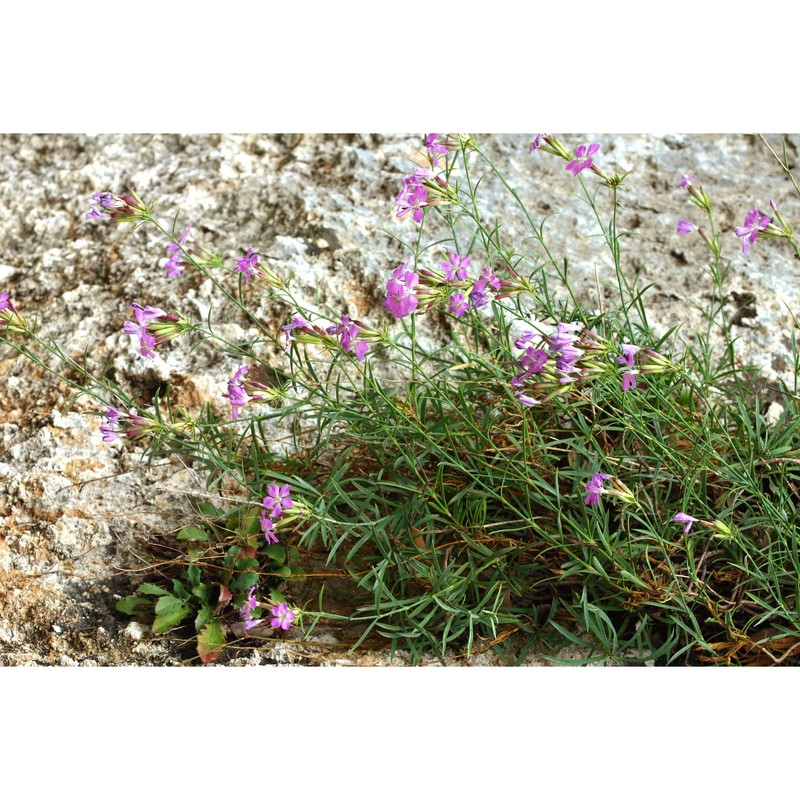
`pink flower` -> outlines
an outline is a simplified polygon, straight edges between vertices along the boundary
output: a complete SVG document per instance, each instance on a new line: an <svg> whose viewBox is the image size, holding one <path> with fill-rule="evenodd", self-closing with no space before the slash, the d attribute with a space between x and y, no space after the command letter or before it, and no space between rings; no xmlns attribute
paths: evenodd
<svg viewBox="0 0 800 800"><path fill-rule="evenodd" d="M689 234L692 230L696 229L696 225L689 221L681 219L677 224L677 233L680 235L685 235Z"/></svg>
<svg viewBox="0 0 800 800"><path fill-rule="evenodd" d="M529 149L529 154L533 153L534 151L538 150L541 144L541 139L547 134L540 134L542 133L536 135Z"/></svg>
<svg viewBox="0 0 800 800"><path fill-rule="evenodd" d="M574 152L574 158L566 165L565 169L576 176L583 170L587 168L591 168L593 165L592 157L599 151L600 147L599 143L594 143L588 146L582 145L577 147Z"/></svg>
<svg viewBox="0 0 800 800"><path fill-rule="evenodd" d="M295 612L289 609L285 602L273 606L272 611L273 618L271 622L272 627L279 628L287 632L296 616Z"/></svg>
<svg viewBox="0 0 800 800"><path fill-rule="evenodd" d="M252 611L255 610L258 604L254 595L255 587L251 587L248 592L247 598L241 608L240 613L244 621L244 629L249 630L259 624L259 620L254 620L252 617Z"/></svg>
<svg viewBox="0 0 800 800"><path fill-rule="evenodd" d="M413 270L409 269L410 259L403 264L399 266L392 272L392 276L387 284L384 306L397 318L405 317L411 313L417 308L419 301L414 292L419 280L418 274Z"/></svg>
<svg viewBox="0 0 800 800"><path fill-rule="evenodd" d="M270 484L267 489L267 495L262 501L265 508L269 511L272 518L276 518L282 515L284 509L288 509L293 507L293 502L290 496L290 487L288 483L281 486L274 484Z"/></svg>
<svg viewBox="0 0 800 800"><path fill-rule="evenodd" d="M622 391L628 391L636 388L636 374L639 372L635 370L633 371L623 373L622 378Z"/></svg>
<svg viewBox="0 0 800 800"><path fill-rule="evenodd" d="M306 328L311 326L311 322L299 316L296 316L291 323L288 324L281 327L285 334L286 339L285 343L284 352L288 352L291 341L295 340L291 333L298 328Z"/></svg>
<svg viewBox="0 0 800 800"><path fill-rule="evenodd" d="M338 335L340 344L343 350L348 353L352 352L358 360L364 361L369 348L369 343L363 339L358 340L361 330L356 322L350 320L348 315L343 314L341 318L341 324L337 326L328 326L327 333L331 335Z"/></svg>
<svg viewBox="0 0 800 800"><path fill-rule="evenodd" d="M449 260L440 264L445 273L445 280L451 282L457 279L462 281L467 278L467 269L471 263L471 258L467 257L465 258L454 252L450 256Z"/></svg>
<svg viewBox="0 0 800 800"><path fill-rule="evenodd" d="M742 250L746 255L750 246L755 243L759 233L765 230L772 220L768 217L762 215L755 206L746 216L744 221L744 225L735 228L735 233L742 241Z"/></svg>
<svg viewBox="0 0 800 800"><path fill-rule="evenodd" d="M229 399L231 406L231 416L234 421L238 419L239 408L245 405L249 402L250 398L243 387L242 383L245 373L250 369L246 365L239 368L234 375L228 382L228 392L222 394L222 397Z"/></svg>
<svg viewBox="0 0 800 800"><path fill-rule="evenodd" d="M679 512L674 516L672 521L681 523L685 523L684 532L686 534L690 532L693 523L698 521L697 519L689 515L682 512Z"/></svg>
<svg viewBox="0 0 800 800"><path fill-rule="evenodd" d="M275 532L275 525L273 521L266 516L266 510L262 510L260 520L261 526L261 530L264 535L265 541L269 544L278 544L279 540Z"/></svg>
<svg viewBox="0 0 800 800"><path fill-rule="evenodd" d="M690 175L682 175L682 180L680 184L680 188L684 188L688 189L691 185L691 181L697 179L698 177L697 175L693 175L689 176Z"/></svg>
<svg viewBox="0 0 800 800"><path fill-rule="evenodd" d="M437 167L439 163L439 156L447 153L448 149L443 143L438 140L439 133L430 133L426 135L426 142L427 152L432 164Z"/></svg>
<svg viewBox="0 0 800 800"><path fill-rule="evenodd" d="M609 479L612 475L596 472L586 484L586 496L584 502L585 505L594 504L598 504L600 495L609 491L604 489L602 485L603 481Z"/></svg>
<svg viewBox="0 0 800 800"><path fill-rule="evenodd" d="M244 282L247 283L254 273L256 267L259 263L259 255L253 251L251 246L244 257L238 259L236 269L244 274Z"/></svg>
<svg viewBox="0 0 800 800"><path fill-rule="evenodd" d="M400 218L412 210L412 215L415 222L419 224L423 218L423 209L428 203L428 194L426 188L420 184L419 179L418 170L415 170L415 174L405 178L403 188L395 201L398 208L396 216Z"/></svg>
<svg viewBox="0 0 800 800"><path fill-rule="evenodd" d="M169 242L166 246L169 256L167 262L163 265L167 272L167 278L171 279L176 277L180 277L186 265L186 261L182 261L182 249L188 238L192 227L191 222L189 227L183 235L179 238L177 243Z"/></svg>
<svg viewBox="0 0 800 800"><path fill-rule="evenodd" d="M634 361L635 355L640 349L637 345L623 343L621 347L623 355L618 357L618 363L621 365L625 365L630 369L634 369Z"/></svg>
<svg viewBox="0 0 800 800"><path fill-rule="evenodd" d="M458 317L462 317L465 314L469 307L469 301L464 297L462 293L455 293L450 296L449 307L450 312L454 314Z"/></svg>
<svg viewBox="0 0 800 800"><path fill-rule="evenodd" d="M184 334L191 330L191 323L179 316L167 313L156 307L147 306L143 308L137 303L133 302L129 305L134 311L137 323L126 321L123 326L123 330L126 334L139 336L140 352L142 356L155 358L154 348L159 345L171 339Z"/></svg>

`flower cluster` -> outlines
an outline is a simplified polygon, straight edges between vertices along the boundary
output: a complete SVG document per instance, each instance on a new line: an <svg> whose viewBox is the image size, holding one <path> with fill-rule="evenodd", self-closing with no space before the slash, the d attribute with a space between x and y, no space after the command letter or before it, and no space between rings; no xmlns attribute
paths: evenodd
<svg viewBox="0 0 800 800"><path fill-rule="evenodd" d="M439 134L437 133L430 133L426 135L426 145L428 157L434 167L438 167L439 163L439 156L444 155L448 152L448 145L438 140Z"/></svg>
<svg viewBox="0 0 800 800"><path fill-rule="evenodd" d="M599 143L594 143L587 145L580 145L572 151L568 150L558 138L549 134L537 134L530 145L529 154L540 150L554 155L568 162L564 169L576 176L585 169L589 169L604 180L608 186L617 185L622 180L619 176L610 177L603 173L595 164L593 159L599 151L600 147Z"/></svg>
<svg viewBox="0 0 800 800"><path fill-rule="evenodd" d="M122 196L107 192L92 194L92 200L101 207L90 206L91 210L84 216L89 219L111 219L121 222L141 219L147 212L146 206L135 194Z"/></svg>
<svg viewBox="0 0 800 800"><path fill-rule="evenodd" d="M623 502L629 504L637 502L632 491L620 480L607 473L595 472L587 482L585 489L586 495L584 499L584 505L595 505L599 503L600 495L606 494L610 496L616 497ZM606 480L611 480L613 489L606 489L603 485Z"/></svg>
<svg viewBox="0 0 800 800"><path fill-rule="evenodd" d="M579 324L559 322L554 333L550 335L538 334L528 329L514 341L515 348L524 352L517 364L519 371L511 380L510 384L519 402L530 407L541 402L529 393L533 390L558 394L567 390L569 384L580 378L594 377L605 369L595 358L602 347L597 337Z"/></svg>
<svg viewBox="0 0 800 800"><path fill-rule="evenodd" d="M471 308L479 308L490 302L494 292L494 299L507 297L511 294L526 291L529 287L514 276L511 280L497 277L491 267L484 268L478 278L470 279L467 271L473 259L453 253L447 261L441 263L441 272L423 268L415 271L410 268L410 259L393 270L387 285L384 306L397 318L405 317L417 310L423 311L439 301L447 302L449 311L460 318Z"/></svg>
<svg viewBox="0 0 800 800"><path fill-rule="evenodd" d="M255 587L251 587L248 592L246 599L241 609L241 615L244 620L243 626L245 630L249 630L259 624L259 620L252 617L252 613L258 606L258 602L255 598Z"/></svg>
<svg viewBox="0 0 800 800"><path fill-rule="evenodd" d="M363 361L369 348L369 342L363 338L359 338L361 332L361 328L358 323L350 320L349 316L343 314L339 325L330 326L326 329L328 334L338 336L340 345L345 352L352 352L358 360Z"/></svg>
<svg viewBox="0 0 800 800"><path fill-rule="evenodd" d="M419 274L409 267L410 258L404 264L400 265L392 272L392 276L387 283L384 305L396 318L408 316L417 308L419 301L414 291L419 281Z"/></svg>
<svg viewBox="0 0 800 800"><path fill-rule="evenodd" d="M270 621L271 627L288 631L292 623L296 617L296 612L290 609L286 603L273 603L271 611L272 617ZM251 587L241 608L240 613L244 621L243 627L248 631L255 627L260 623L259 619L253 617L252 612L258 608L260 604L255 597L255 587Z"/></svg>
<svg viewBox="0 0 800 800"><path fill-rule="evenodd" d="M9 293L6 291L0 293L0 334L5 333L13 333L24 334L30 332L27 321L23 318L9 298Z"/></svg>
<svg viewBox="0 0 800 800"><path fill-rule="evenodd" d="M245 365L239 368L228 382L228 391L221 396L229 400L231 407L231 417L234 422L238 419L239 409L249 402L274 402L279 400L284 396L281 391L245 377L250 368Z"/></svg>
<svg viewBox="0 0 800 800"><path fill-rule="evenodd" d="M136 323L127 320L123 326L123 330L126 334L139 336L140 353L144 357L155 358L154 348L167 341L188 332L191 328L191 323L179 316L172 314L168 314L159 308L148 306L143 307L134 301L130 306L134 311L136 318Z"/></svg>
<svg viewBox="0 0 800 800"><path fill-rule="evenodd" d="M636 376L639 372L634 366L634 358L640 349L637 345L623 343L621 347L623 355L617 358L618 364L626 367L622 377L622 387L623 391L627 391L636 387Z"/></svg>
<svg viewBox="0 0 800 800"><path fill-rule="evenodd" d="M252 247L249 247L246 255L238 259L235 269L243 275L245 284L254 276L261 279L269 286L280 289L285 288L285 282L269 268L262 264L259 254L254 251Z"/></svg>
<svg viewBox="0 0 800 800"><path fill-rule="evenodd" d="M404 178L403 188L395 200L397 208L396 217L400 218L411 212L414 220L417 224L422 222L425 207L447 203L452 199L449 194L449 188L442 175L435 175L430 168L422 167L415 167L411 175Z"/></svg>
<svg viewBox="0 0 800 800"><path fill-rule="evenodd" d="M309 507L301 500L296 500L291 497L290 487L288 483L283 485L271 484L267 487L267 493L262 502L263 507L260 518L261 529L267 543L275 544L279 542L276 533L276 527L293 521L299 517L309 513Z"/></svg>
<svg viewBox="0 0 800 800"><path fill-rule="evenodd" d="M166 249L168 253L168 258L166 262L163 266L166 271L167 278L170 279L180 277L184 269L188 264L183 260L182 256L185 249L184 247L191 231L192 225L190 222L189 227L183 235L179 238L177 242L167 242Z"/></svg>
<svg viewBox="0 0 800 800"><path fill-rule="evenodd" d="M416 167L411 175L404 179L403 188L396 198L395 202L398 209L396 215L399 219L411 211L414 221L419 224L423 221L423 209L428 203L428 191L423 182L427 178L432 177L432 172L429 168Z"/></svg>
<svg viewBox="0 0 800 800"><path fill-rule="evenodd" d="M104 415L106 419L107 424L99 426L104 442L109 443L116 442L121 434L133 440L147 436L163 427L158 420L133 413L127 414L110 405Z"/></svg>
<svg viewBox="0 0 800 800"><path fill-rule="evenodd" d="M295 317L292 322L281 327L286 336L285 351L288 351L291 341L309 344L319 344L332 349L341 349L353 355L360 361L365 360L370 344L381 341L383 334L378 330L370 328L360 321L350 319L349 315L343 314L339 324L329 326L325 329L299 316Z"/></svg>

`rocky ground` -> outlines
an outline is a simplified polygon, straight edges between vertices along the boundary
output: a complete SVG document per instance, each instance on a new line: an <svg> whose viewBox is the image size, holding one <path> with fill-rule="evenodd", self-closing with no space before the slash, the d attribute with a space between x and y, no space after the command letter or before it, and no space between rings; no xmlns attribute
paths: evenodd
<svg viewBox="0 0 800 800"><path fill-rule="evenodd" d="M214 298L211 285L196 274L169 281L161 267L165 251L152 232L84 219L92 192L133 189L148 201L155 199L165 221L179 213L179 229L192 222L195 239L232 261L249 246L274 257L278 269L294 275L294 289L307 304L327 303L373 324L387 319L380 305L388 271L402 260L398 238L411 238L414 222L394 218L393 200L421 147L421 135L255 135L104 135L100 136L0 135L0 288L68 352L95 365L110 364L112 375L135 396L146 398L169 379L181 404L192 410L210 399L226 414L221 392L237 363L210 350L170 347L153 361L138 358L131 338L120 332L132 300L204 316ZM0 664L165 665L187 663L190 653L180 642L152 634L114 609L115 602L148 574L151 559L144 545L191 520L192 502L205 496L204 484L188 465L164 459L145 470L138 450L103 443L98 429L100 404L85 396L72 406L67 386L0 344L0 479ZM682 174L696 174L712 198L731 262L728 302L737 317L741 359L763 366L766 383L789 377L790 338L800 290L797 262L780 242L760 240L745 257L732 230L755 204L767 213L773 198L789 221L800 218L796 195L767 149L753 136L627 136L598 134L563 138L572 145L598 140L602 163L632 169L619 226L630 231L622 261L629 276L651 286L646 305L662 330L683 322L688 346L712 287L702 268L707 253L698 235L676 236L677 219L703 220L678 186ZM558 212L546 225L553 251L569 257L576 291L589 308L614 302L613 271L588 210L563 164L541 153L528 155L529 135L478 136L537 219ZM275 646L232 650L222 663L390 663L385 651L347 654L328 631L309 644L294 638ZM496 181L485 186L484 209L502 217L504 240L521 249L526 232L520 215ZM270 325L284 324L290 309L263 303L259 311ZM457 663L497 663L492 653L485 653ZM789 137L789 158L796 158L800 136ZM247 332L232 320L224 330L235 336Z"/></svg>

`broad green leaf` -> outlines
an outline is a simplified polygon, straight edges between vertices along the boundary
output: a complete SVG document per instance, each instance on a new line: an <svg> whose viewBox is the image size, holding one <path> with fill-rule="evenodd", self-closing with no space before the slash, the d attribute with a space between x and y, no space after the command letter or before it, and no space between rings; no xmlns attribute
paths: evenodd
<svg viewBox="0 0 800 800"><path fill-rule="evenodd" d="M191 594L205 602L208 601L209 593L209 587L205 584L200 584L193 587L191 591Z"/></svg>
<svg viewBox="0 0 800 800"><path fill-rule="evenodd" d="M186 588L183 584L179 579L173 579L173 589L174 595L184 601L189 599L190 597L189 593Z"/></svg>
<svg viewBox="0 0 800 800"><path fill-rule="evenodd" d="M209 518L217 518L223 516L224 512L209 502L204 502L199 504L198 509L203 515Z"/></svg>
<svg viewBox="0 0 800 800"><path fill-rule="evenodd" d="M258 582L258 575L254 573L242 573L230 582L229 589L234 593L247 590Z"/></svg>
<svg viewBox="0 0 800 800"><path fill-rule="evenodd" d="M283 565L286 560L286 554L285 549L282 545L276 544L271 544L266 549L267 555L275 561L279 565Z"/></svg>
<svg viewBox="0 0 800 800"><path fill-rule="evenodd" d="M191 608L177 598L169 596L160 598L156 606L156 617L152 627L153 633L163 633L175 627L187 616L191 613Z"/></svg>
<svg viewBox="0 0 800 800"><path fill-rule="evenodd" d="M169 595L168 591L151 583L143 583L138 587L137 591L142 594L160 596Z"/></svg>
<svg viewBox="0 0 800 800"><path fill-rule="evenodd" d="M197 650L202 663L206 664L218 658L221 654L227 641L225 634L217 620L211 620L198 635L197 639L198 643Z"/></svg>
<svg viewBox="0 0 800 800"><path fill-rule="evenodd" d="M200 583L200 568L196 565L190 565L187 569L187 576L191 585L196 588Z"/></svg>
<svg viewBox="0 0 800 800"><path fill-rule="evenodd" d="M207 531L197 527L185 527L177 535L177 540L204 541L209 541L209 535Z"/></svg>
<svg viewBox="0 0 800 800"><path fill-rule="evenodd" d="M195 630L198 631L205 625L213 620L214 616L213 609L207 605L203 605L196 617L195 622Z"/></svg>
<svg viewBox="0 0 800 800"><path fill-rule="evenodd" d="M115 608L121 612L130 615L140 614L151 610L151 605L152 601L133 595L129 595L116 603Z"/></svg>

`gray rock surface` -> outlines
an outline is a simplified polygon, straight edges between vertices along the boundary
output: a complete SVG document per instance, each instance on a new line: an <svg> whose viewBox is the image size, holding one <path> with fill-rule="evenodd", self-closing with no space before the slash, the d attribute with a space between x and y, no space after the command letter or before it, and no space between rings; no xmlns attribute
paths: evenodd
<svg viewBox="0 0 800 800"><path fill-rule="evenodd" d="M138 358L133 341L121 332L132 300L203 317L216 299L210 282L193 273L168 281L161 266L166 254L154 231L84 219L92 192L134 190L148 202L157 198L159 215L182 230L192 221L195 240L232 261L250 246L273 257L276 270L294 274L293 291L309 305L328 304L374 325L388 320L381 304L388 271L406 258L400 241L414 238L414 222L394 217L394 199L415 158L421 163L422 137L418 135L104 135L98 136L0 135L0 285L24 314L38 317L42 332L91 365L111 364L116 379L135 396L148 398L163 381L172 381L181 403L191 410L212 399L221 415L228 412L220 395L238 363L207 348L164 347L153 361ZM102 407L90 397L68 406L69 388L0 344L0 479L0 664L177 664L182 652L166 637L156 637L114 610L114 603L147 573L143 541L166 535L191 519L191 501L204 496L203 482L186 464L162 462L146 472L137 448L103 444L98 428ZM776 162L756 136L643 136L594 134L562 137L570 145L600 141L600 164L631 169L619 225L636 235L626 237L623 264L629 279L652 285L646 304L660 331L682 322L687 343L713 288L705 270L707 252L698 235L676 236L678 218L703 221L678 184L683 173L696 174L714 202L732 272L727 290L748 300L738 328L740 358L763 367L768 381L789 377L791 312L798 310L798 263L783 242L760 239L745 257L732 230L755 204L764 212L774 198L788 220L800 219L800 203ZM477 136L537 219L552 215L544 228L554 252L570 260L574 289L588 308L598 307L597 280L607 307L616 297L612 263L574 178L552 156L528 153L529 136ZM283 663L387 663L374 655L349 657L292 641L231 663L274 660ZM502 217L504 241L518 250L530 249L523 217L496 180L486 181L482 209ZM263 299L257 307L262 319L275 330L288 319L292 309ZM233 318L220 329L232 336L247 334L247 322ZM796 157L800 137L789 137L789 156ZM279 364L281 352L268 354Z"/></svg>

